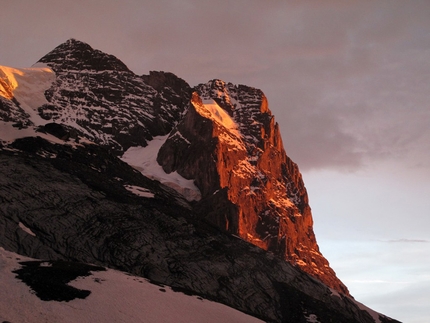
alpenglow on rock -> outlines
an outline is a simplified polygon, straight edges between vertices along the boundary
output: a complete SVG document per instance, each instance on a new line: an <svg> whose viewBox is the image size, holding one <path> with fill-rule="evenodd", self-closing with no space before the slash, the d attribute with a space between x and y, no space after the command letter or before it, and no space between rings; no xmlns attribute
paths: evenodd
<svg viewBox="0 0 430 323"><path fill-rule="evenodd" d="M185 81L171 73L151 72L147 75L136 75L115 57L93 49L87 44L71 39L59 46L42 58L31 68L21 69L0 66L0 230L0 247L34 258L85 262L121 270L228 305L268 322L306 322L318 316L320 321L357 322L386 322L386 318L355 302L319 250L312 227L313 223L307 193L297 165L286 155L278 126L262 91L245 85L234 85L217 79L191 88Z"/></svg>
<svg viewBox="0 0 430 323"><path fill-rule="evenodd" d="M237 86L217 79L204 84L198 85L194 90L190 104L186 113L173 130L159 152L157 160L166 172L176 171L183 176L194 180L202 195L202 200L198 202L195 208L200 215L217 226L253 244L278 255L342 293L348 294L347 288L340 282L319 250L312 227L313 223L306 190L297 166L285 153L278 125L275 121L263 92L257 89L242 85Z"/></svg>

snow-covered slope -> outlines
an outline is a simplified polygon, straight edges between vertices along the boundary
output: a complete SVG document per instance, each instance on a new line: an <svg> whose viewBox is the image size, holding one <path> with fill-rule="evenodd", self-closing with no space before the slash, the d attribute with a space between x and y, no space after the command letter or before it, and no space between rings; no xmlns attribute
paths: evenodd
<svg viewBox="0 0 430 323"><path fill-rule="evenodd" d="M161 323L165 322L186 323L217 323L222 322L240 323L263 322L255 318L233 309L227 306L197 297L173 291L170 287L152 284L147 280L118 271L109 269L102 271L90 271L87 277L79 277L67 284L80 290L89 291L89 295L84 298L76 298L69 301L41 300L34 291L17 277L15 272L24 266L19 263L36 260L0 249L0 322L25 322L29 323L52 322L73 323L80 322L84 323L105 322ZM40 262L38 271L43 271L46 266L52 266L51 262ZM63 286L57 285L59 290Z"/></svg>
<svg viewBox="0 0 430 323"><path fill-rule="evenodd" d="M0 109L0 140L10 142L17 138L28 136L34 136L36 133L36 126L47 124L47 121L42 119L38 113L37 109L41 106L48 103L44 94L55 80L55 73L48 67L16 68L0 66L0 100L9 105L8 109ZM20 131L24 127L25 131Z"/></svg>
<svg viewBox="0 0 430 323"><path fill-rule="evenodd" d="M8 99L14 98L18 100L22 108L28 113L38 117L38 114L32 114L38 107L49 102L45 98L44 92L51 86L55 79L55 75L51 68L43 64L39 64L38 67L26 68L13 68L4 66L0 66L0 95Z"/></svg>
<svg viewBox="0 0 430 323"><path fill-rule="evenodd" d="M201 197L201 193L192 180L187 180L176 172L166 173L156 160L159 149L164 143L167 138L167 134L166 136L158 136L151 140L146 147L136 146L138 147L130 147L121 158L122 160L138 170L144 175L149 178L157 180L166 185L174 189L182 195L189 201L198 201Z"/></svg>

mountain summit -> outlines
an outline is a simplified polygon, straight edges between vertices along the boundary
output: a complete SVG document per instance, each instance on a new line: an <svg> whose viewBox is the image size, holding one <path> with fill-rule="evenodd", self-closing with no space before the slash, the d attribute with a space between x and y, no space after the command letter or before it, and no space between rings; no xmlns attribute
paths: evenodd
<svg viewBox="0 0 430 323"><path fill-rule="evenodd" d="M270 322L309 322L315 318L341 322L384 322L387 318L365 308L350 297L347 287L339 280L319 250L312 227L313 223L307 193L298 167L285 153L279 129L262 90L215 80L192 87L172 73L152 72L148 75L136 75L115 57L93 49L88 44L72 39L57 47L29 69L0 68L0 157L2 165L0 180L0 227L4 235L0 237L0 247L35 258L87 262L122 270L223 303Z"/></svg>
<svg viewBox="0 0 430 323"><path fill-rule="evenodd" d="M75 39L70 39L57 47L38 61L41 63L49 63L49 66L55 71L67 70L84 72L85 70L102 72L107 71L112 71L131 72L126 65L114 56L102 52L98 50L94 50L90 45Z"/></svg>

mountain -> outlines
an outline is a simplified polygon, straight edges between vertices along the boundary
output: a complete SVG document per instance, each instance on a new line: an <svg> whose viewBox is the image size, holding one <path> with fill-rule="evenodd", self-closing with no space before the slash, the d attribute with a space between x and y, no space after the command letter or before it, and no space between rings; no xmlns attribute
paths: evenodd
<svg viewBox="0 0 430 323"><path fill-rule="evenodd" d="M347 288L337 277L319 250L312 227L312 216L306 191L298 166L285 154L279 129L262 90L215 80L192 87L172 73L154 72L139 77L115 57L93 49L87 44L71 39L44 56L32 68L22 69L0 67L0 231L0 247L33 258L88 263L120 270L227 305L268 322L387 322L392 320L363 307L350 296Z"/></svg>

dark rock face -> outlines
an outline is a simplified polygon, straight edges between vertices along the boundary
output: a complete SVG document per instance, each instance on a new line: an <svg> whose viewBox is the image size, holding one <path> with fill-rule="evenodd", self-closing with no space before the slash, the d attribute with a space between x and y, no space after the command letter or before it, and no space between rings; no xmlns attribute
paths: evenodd
<svg viewBox="0 0 430 323"><path fill-rule="evenodd" d="M93 49L90 45L75 39L70 39L57 47L38 61L42 63L46 63L53 68L54 71L59 72L66 70L70 70L82 71L86 70L91 71L114 71L131 72L124 63L117 59L115 56L104 53L98 50Z"/></svg>
<svg viewBox="0 0 430 323"><path fill-rule="evenodd" d="M285 154L278 126L268 107L266 98L260 90L241 85L236 86L216 79L192 89L185 81L170 73L152 71L149 75L137 76L117 59L76 40L68 40L38 61L47 64L56 73L45 94L46 102L39 106L29 106L16 99L8 78L0 74L0 121L11 129L24 129L31 137L18 136L12 141L0 139L0 247L34 258L83 262L120 269L181 290L223 303L269 322L309 322L315 314L322 321L369 323L374 321L367 311L360 310L319 251L312 228L312 217L306 190L297 166ZM147 146L147 142L160 135L169 135L156 159L167 173L176 172L186 179L192 179L203 197L197 202L189 202L175 190L145 176L118 158L131 146Z"/></svg>
<svg viewBox="0 0 430 323"><path fill-rule="evenodd" d="M337 296L325 285L279 258L238 238L224 233L194 215L185 201L177 202L178 197L155 182L146 179L125 164L121 166L115 156L106 154L101 156L89 147L75 150L35 140L31 144L33 152L0 152L0 245L25 255L45 259L64 259L96 264L126 271L181 290L223 303L270 322L306 322L306 317L312 314L338 322L374 322L369 314L359 309L348 297L341 295ZM154 198L136 197L122 187L126 184L141 186L156 192ZM56 153L57 157L48 159L38 156L48 149L52 153ZM25 225L33 234L26 232L19 224ZM122 183L113 188L114 181Z"/></svg>
<svg viewBox="0 0 430 323"><path fill-rule="evenodd" d="M0 120L7 122L13 122L17 127L26 128L29 126L34 125L29 118L30 117L20 106L18 102L14 98L8 99L0 95Z"/></svg>
<svg viewBox="0 0 430 323"><path fill-rule="evenodd" d="M50 89L45 92L48 103L38 108L39 115L50 122L61 123L75 127L81 136L98 144L111 147L116 151L121 152L132 146L145 146L147 141L158 135L164 135L169 133L175 123L179 119L190 99L190 86L183 80L170 73L153 72L148 76L137 76L115 57L93 49L87 44L74 40L70 40L56 48L41 59L38 63L44 63L51 67L56 73L56 80Z"/></svg>

